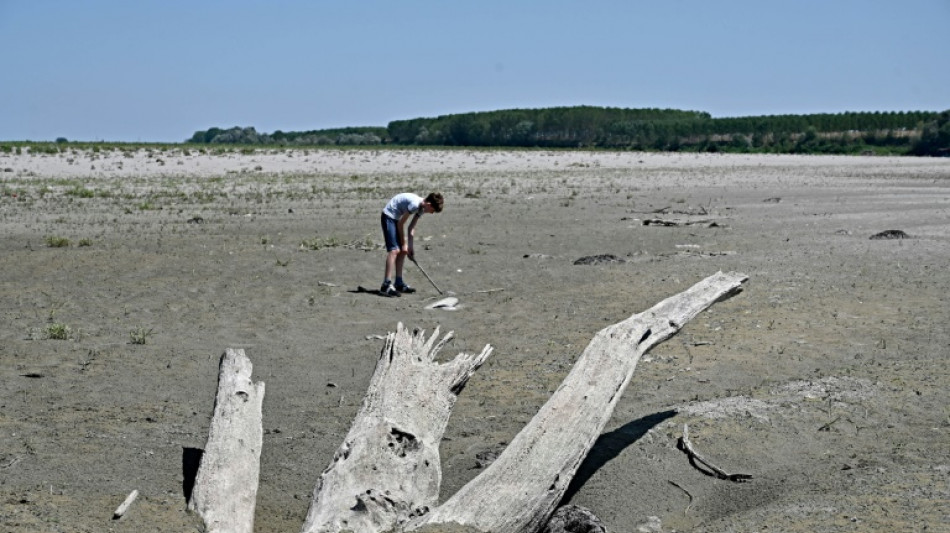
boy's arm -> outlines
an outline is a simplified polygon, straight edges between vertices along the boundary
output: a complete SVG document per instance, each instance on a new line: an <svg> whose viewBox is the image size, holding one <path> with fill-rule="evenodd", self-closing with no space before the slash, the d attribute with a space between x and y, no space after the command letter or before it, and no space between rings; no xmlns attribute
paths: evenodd
<svg viewBox="0 0 950 533"><path fill-rule="evenodd" d="M414 236L414 230L417 223L421 216L421 213L416 213L412 218L408 230L408 255L411 260L414 256L413 242Z"/></svg>

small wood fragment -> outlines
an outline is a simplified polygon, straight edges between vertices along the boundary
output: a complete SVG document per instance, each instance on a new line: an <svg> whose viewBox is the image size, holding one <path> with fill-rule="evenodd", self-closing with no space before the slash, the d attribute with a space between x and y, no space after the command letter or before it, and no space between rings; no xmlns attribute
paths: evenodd
<svg viewBox="0 0 950 533"><path fill-rule="evenodd" d="M10 460L7 464L0 466L0 469L6 469L11 467L15 465L21 461L23 457L17 456Z"/></svg>
<svg viewBox="0 0 950 533"><path fill-rule="evenodd" d="M752 479L752 475L736 473L731 474L720 468L714 465L696 452L689 440L688 429L688 425L684 424L683 434L680 440L681 448L690 458L691 463L696 466L696 462L702 463L705 467L709 469L714 473L715 477L722 479L740 483ZM697 466L703 473L708 473Z"/></svg>
<svg viewBox="0 0 950 533"><path fill-rule="evenodd" d="M128 510L133 502L135 501L139 494L139 490L133 490L127 497L124 501L114 512L113 516L113 520L120 519Z"/></svg>
<svg viewBox="0 0 950 533"><path fill-rule="evenodd" d="M689 499L688 504L684 510L684 515L688 514L694 499L691 493L683 487L677 483L671 480L668 480L668 483L678 488L686 494Z"/></svg>

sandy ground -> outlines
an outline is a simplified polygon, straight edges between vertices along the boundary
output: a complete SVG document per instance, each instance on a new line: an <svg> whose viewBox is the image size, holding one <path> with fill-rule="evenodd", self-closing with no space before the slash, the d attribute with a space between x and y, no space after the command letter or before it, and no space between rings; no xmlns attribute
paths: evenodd
<svg viewBox="0 0 950 533"><path fill-rule="evenodd" d="M612 532L664 531L950 531L950 327L950 159L697 155L532 151L270 151L224 154L146 150L0 155L0 532L197 531L200 521L185 511L183 454L205 443L213 405L219 356L227 347L243 348L255 364L254 378L265 382L264 439L256 531L299 531L316 481L343 437L363 397L385 334L397 324L457 333L444 355L497 347L459 398L442 447L444 499L480 472L477 457L501 450L546 400L595 333L719 271L741 271L750 277L745 292L712 308L644 357L605 431L575 478L568 499L593 510ZM423 218L417 236L419 261L442 289L456 292L462 307L454 312L425 310L439 295L411 265L406 274L419 293L391 300L354 291L379 284L382 273L378 212L392 193L445 192L446 212ZM727 471L752 475L746 484L716 479L693 467L676 445L686 423L696 450ZM112 520L112 512L134 488L142 494L123 519ZM579 258L610 254L620 261L574 264ZM870 239L885 230L902 230L907 239ZM656 218L674 225L643 224Z"/></svg>

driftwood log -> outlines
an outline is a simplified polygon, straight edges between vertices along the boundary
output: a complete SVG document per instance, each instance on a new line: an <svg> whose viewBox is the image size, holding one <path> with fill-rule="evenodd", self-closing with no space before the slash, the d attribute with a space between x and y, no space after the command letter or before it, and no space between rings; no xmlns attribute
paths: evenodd
<svg viewBox="0 0 950 533"><path fill-rule="evenodd" d="M643 354L675 333L702 310L739 292L747 277L743 273L718 273L644 311L600 331L586 348L567 377L540 411L487 469L439 507L431 507L437 502L442 477L438 447L459 392L492 351L488 345L478 354L462 354L443 364L434 359L453 333L439 340L438 328L427 341L422 332L409 333L401 324L387 338L362 406L347 436L317 483L302 532L306 533L410 531L437 531L460 524L465 531L535 533L541 531L561 501L574 474L604 428ZM252 532L261 439L260 405L264 386L250 383L250 365L241 350L229 350L222 359L214 419L190 506L202 514L209 531Z"/></svg>
<svg viewBox="0 0 950 533"><path fill-rule="evenodd" d="M228 349L221 357L219 365L219 381L209 435L200 463L188 507L203 519L208 533L252 533L259 477L260 459L262 444L262 406L265 387L263 382L253 383L251 379L252 365L243 350Z"/></svg>
<svg viewBox="0 0 950 533"><path fill-rule="evenodd" d="M584 351L567 377L540 411L512 441L498 459L443 504L411 524L408 530L423 524L456 523L471 526L487 532L532 533L540 531L559 503L576 471L610 418L616 404L630 380L641 356L651 348L672 336L687 322L711 305L740 291L747 278L744 274L720 272L703 280L687 290L661 302L650 309L600 331Z"/></svg>

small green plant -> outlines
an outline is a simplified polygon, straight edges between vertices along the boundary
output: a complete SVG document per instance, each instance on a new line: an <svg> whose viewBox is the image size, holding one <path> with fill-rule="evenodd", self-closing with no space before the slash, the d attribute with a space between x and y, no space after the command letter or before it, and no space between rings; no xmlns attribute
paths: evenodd
<svg viewBox="0 0 950 533"><path fill-rule="evenodd" d="M51 235L45 237L45 242L48 247L52 247L56 248L61 247L67 247L71 244L68 238Z"/></svg>
<svg viewBox="0 0 950 533"><path fill-rule="evenodd" d="M130 343L137 345L144 345L147 343L147 339L153 334L153 328L149 328L147 329L141 326L139 326L130 331Z"/></svg>
<svg viewBox="0 0 950 533"><path fill-rule="evenodd" d="M71 333L71 329L68 325L61 323L55 323L55 322L46 326L45 332L48 339L59 340L67 340Z"/></svg>
<svg viewBox="0 0 950 533"><path fill-rule="evenodd" d="M92 242L91 239L85 238L82 239L78 241L78 246L81 247L87 247L92 246Z"/></svg>
<svg viewBox="0 0 950 533"><path fill-rule="evenodd" d="M341 246L345 244L342 240L332 236L323 239L319 238L307 239L301 242L300 249L312 250L316 251L325 248L329 248Z"/></svg>
<svg viewBox="0 0 950 533"><path fill-rule="evenodd" d="M81 198L95 198L95 191L78 185L64 192L68 196L73 196Z"/></svg>
<svg viewBox="0 0 950 533"><path fill-rule="evenodd" d="M384 245L375 243L368 233L361 241L357 242L355 248L360 250L367 251L372 251L382 247Z"/></svg>

